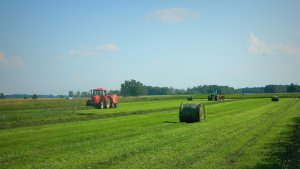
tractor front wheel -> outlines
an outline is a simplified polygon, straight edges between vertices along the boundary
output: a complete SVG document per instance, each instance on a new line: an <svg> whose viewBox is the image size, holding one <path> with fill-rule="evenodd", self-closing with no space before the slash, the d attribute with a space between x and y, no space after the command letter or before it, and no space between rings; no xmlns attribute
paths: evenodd
<svg viewBox="0 0 300 169"><path fill-rule="evenodd" d="M86 105L87 106L91 106L91 100L87 100Z"/></svg>
<svg viewBox="0 0 300 169"><path fill-rule="evenodd" d="M109 96L104 102L104 108L107 108L105 109L110 108L110 104L111 104Z"/></svg>

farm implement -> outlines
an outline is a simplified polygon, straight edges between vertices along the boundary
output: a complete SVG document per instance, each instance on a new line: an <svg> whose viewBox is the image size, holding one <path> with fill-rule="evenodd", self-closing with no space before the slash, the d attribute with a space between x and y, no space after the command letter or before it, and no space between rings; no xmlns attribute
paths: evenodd
<svg viewBox="0 0 300 169"><path fill-rule="evenodd" d="M212 92L214 93L210 93L208 97L208 101L224 101L224 95L220 95L216 92Z"/></svg>

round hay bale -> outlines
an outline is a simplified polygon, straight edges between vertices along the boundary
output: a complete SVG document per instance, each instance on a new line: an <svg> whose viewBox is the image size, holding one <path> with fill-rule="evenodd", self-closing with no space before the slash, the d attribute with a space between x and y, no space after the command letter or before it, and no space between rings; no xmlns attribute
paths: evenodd
<svg viewBox="0 0 300 169"><path fill-rule="evenodd" d="M272 96L271 100L274 101L279 101L279 100L278 96Z"/></svg>
<svg viewBox="0 0 300 169"><path fill-rule="evenodd" d="M187 96L187 101L193 101L193 96Z"/></svg>
<svg viewBox="0 0 300 169"><path fill-rule="evenodd" d="M181 104L179 112L179 118L180 122L186 122L190 123L195 122L200 122L200 104Z"/></svg>

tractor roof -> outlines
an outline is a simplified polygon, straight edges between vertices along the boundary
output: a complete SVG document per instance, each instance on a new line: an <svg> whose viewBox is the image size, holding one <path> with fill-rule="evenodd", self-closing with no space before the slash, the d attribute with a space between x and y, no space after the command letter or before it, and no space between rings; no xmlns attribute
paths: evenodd
<svg viewBox="0 0 300 169"><path fill-rule="evenodd" d="M93 89L95 90L106 91L104 88L95 88L97 89Z"/></svg>

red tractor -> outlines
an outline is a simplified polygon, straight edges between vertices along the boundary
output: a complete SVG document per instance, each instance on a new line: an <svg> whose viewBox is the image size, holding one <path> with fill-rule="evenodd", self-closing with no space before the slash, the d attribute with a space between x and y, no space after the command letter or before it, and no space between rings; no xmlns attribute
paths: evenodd
<svg viewBox="0 0 300 169"><path fill-rule="evenodd" d="M87 99L86 106L95 106L95 107L100 109L105 108L117 108L118 99L116 94L108 95L106 90L102 88L96 88L98 89L94 89L90 90L90 96L91 96L88 101Z"/></svg>

